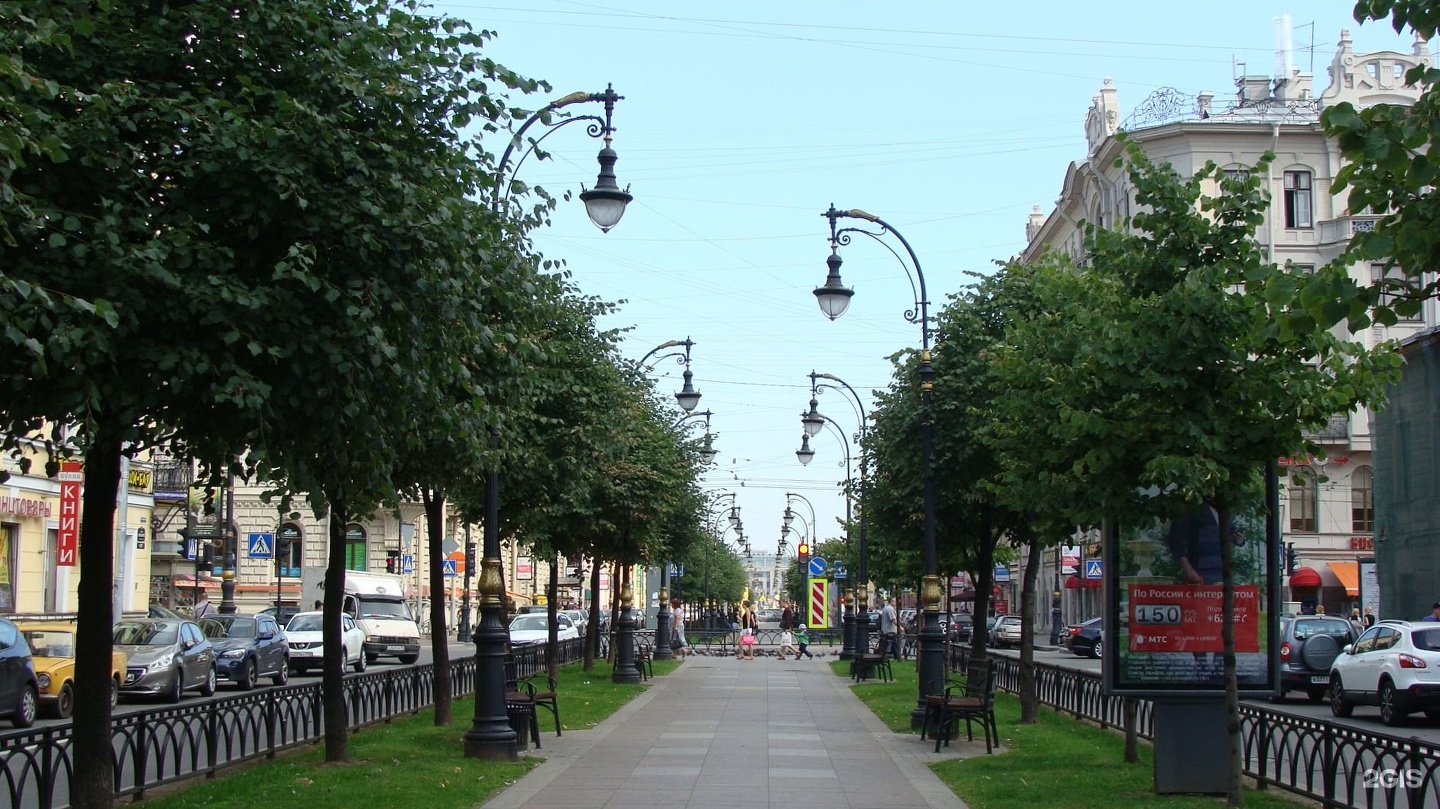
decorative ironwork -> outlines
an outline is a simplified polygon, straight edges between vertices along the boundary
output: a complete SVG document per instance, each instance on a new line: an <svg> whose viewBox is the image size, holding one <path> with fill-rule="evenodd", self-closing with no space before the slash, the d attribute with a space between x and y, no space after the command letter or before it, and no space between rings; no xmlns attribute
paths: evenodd
<svg viewBox="0 0 1440 809"><path fill-rule="evenodd" d="M1322 107L1320 99L1286 100L1270 98L1259 101L1242 101L1212 109L1210 93L1189 94L1167 86L1155 91L1137 106L1122 122L1121 129L1133 131L1175 123L1195 122L1204 120L1219 123L1250 123L1259 122L1282 123L1311 123L1318 120Z"/></svg>
<svg viewBox="0 0 1440 809"><path fill-rule="evenodd" d="M1189 94L1172 87L1163 87L1154 91L1132 111L1122 123L1121 128L1127 130L1144 128L1182 120L1198 118L1200 113L1195 95Z"/></svg>

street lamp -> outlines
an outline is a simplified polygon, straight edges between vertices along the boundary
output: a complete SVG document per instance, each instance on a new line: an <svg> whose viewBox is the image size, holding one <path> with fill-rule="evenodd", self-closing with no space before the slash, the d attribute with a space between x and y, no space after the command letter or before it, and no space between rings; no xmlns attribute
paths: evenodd
<svg viewBox="0 0 1440 809"><path fill-rule="evenodd" d="M855 292L843 285L840 275L841 259L838 254L839 246L851 244L851 233L863 234L879 242L902 262L908 277L913 269L912 290L915 294L915 308L905 312L906 320L921 327L921 340L918 373L920 383L922 412L921 465L923 472L923 575L921 589L921 613L917 667L919 690L917 705L911 716L912 726L923 724L927 696L939 693L944 677L944 636L940 626L941 591L937 560L934 474L931 462L933 442L932 396L934 375L930 351L931 336L926 285L920 262L908 241L893 226L876 216L860 209L838 210L832 204L822 215L829 221L831 254L826 259L828 272L824 284L813 291L823 314L833 321L845 312ZM839 219L857 219L878 226L878 232L862 227L836 227ZM886 235L893 235L900 243L909 259L908 263L883 240Z"/></svg>
<svg viewBox="0 0 1440 809"><path fill-rule="evenodd" d="M508 631L504 623L505 599L499 536L499 464L493 454L488 460L484 504L483 557L478 585L481 618L477 631L472 634L476 657L474 714L471 728L462 735L465 757L518 761L518 741L516 732L509 723L505 703L506 682L505 663ZM527 143L515 165L516 170L545 138L569 124L587 120L587 135L603 138L603 146L597 156L600 170L595 188L583 191L581 198L592 221L605 233L618 223L632 197L617 185L613 167L618 157L611 146L614 129L612 122L614 106L621 98L609 84L602 93L576 92L551 102L522 122L499 159L494 172L492 208L497 216L504 216L514 174L509 164L519 145ZM601 103L604 115L579 115L553 122L552 114L573 104ZM527 142L523 135L538 122L547 128L543 135ZM499 428L491 427L491 450L498 452Z"/></svg>
<svg viewBox="0 0 1440 809"><path fill-rule="evenodd" d="M704 418L706 432L703 444L699 451L702 462L708 465L713 462L718 452L713 446L713 435L710 430L710 419L713 413L709 410L698 413L694 413L683 416L675 422L675 427L679 427L690 419Z"/></svg>
<svg viewBox="0 0 1440 809"><path fill-rule="evenodd" d="M698 404L702 394L693 387L693 375L690 369L690 351L695 343L687 337L684 341L671 340L657 346L642 357L639 363L642 368L652 356L666 349L678 347L683 347L683 352L678 351L662 355L656 360L675 357L678 363L684 366L683 381L682 389L674 395L681 409L688 413L693 411Z"/></svg>
<svg viewBox="0 0 1440 809"><path fill-rule="evenodd" d="M809 417L827 418L817 410L817 396L827 389L845 391L856 406L859 418L859 429L855 437L861 448L859 496L859 535L857 575L847 600L847 608L843 619L846 625L841 657L846 660L846 650L852 652L868 650L869 634L868 585L868 552L866 510L864 500L866 488L866 432L868 421L862 399L852 386L834 374L812 372L809 376L812 383L811 411L801 418L809 430ZM856 599L856 588L866 595L863 610ZM838 384L826 384L822 379Z"/></svg>

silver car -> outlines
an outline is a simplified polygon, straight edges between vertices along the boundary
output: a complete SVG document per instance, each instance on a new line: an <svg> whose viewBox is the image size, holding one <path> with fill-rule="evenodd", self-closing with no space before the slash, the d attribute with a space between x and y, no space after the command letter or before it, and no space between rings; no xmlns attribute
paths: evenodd
<svg viewBox="0 0 1440 809"><path fill-rule="evenodd" d="M991 645L996 648L1003 648L1009 646L1020 646L1022 634L1022 620L1020 616L1014 615L1006 615L1000 617L991 631Z"/></svg>
<svg viewBox="0 0 1440 809"><path fill-rule="evenodd" d="M166 619L132 619L118 622L113 629L114 648L127 654L127 668L120 690L120 695L139 695L162 696L171 702L179 702L185 690L198 689L203 696L212 696L216 689L215 652L195 621Z"/></svg>

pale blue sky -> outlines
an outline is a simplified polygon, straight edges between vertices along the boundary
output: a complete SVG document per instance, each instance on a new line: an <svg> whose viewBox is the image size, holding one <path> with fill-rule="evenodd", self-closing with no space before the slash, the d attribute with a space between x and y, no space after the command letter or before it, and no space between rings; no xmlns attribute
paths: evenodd
<svg viewBox="0 0 1440 809"><path fill-rule="evenodd" d="M626 304L605 326L632 327L624 348L635 359L666 340L692 338L695 381L721 451L706 487L737 491L747 534L757 550L775 548L787 492L800 492L815 505L820 539L838 536L845 505L836 484L846 476L840 440L828 431L812 441L816 461L804 469L796 461L811 369L841 377L866 396L890 381L889 354L919 344L919 327L903 320L914 299L901 264L878 244L863 239L842 250L844 283L857 290L849 311L833 324L821 315L811 291L824 280L828 230L821 213L829 206L866 209L898 227L921 257L934 312L964 283L965 272L985 272L1020 249L1032 204L1049 213L1069 162L1084 158L1083 115L1107 75L1118 88L1122 117L1159 87L1215 92L1217 105L1233 96L1236 59L1251 73L1274 73L1274 17L1292 14L1297 68L1313 70L1319 94L1341 29L1351 29L1357 51L1410 48L1410 40L1378 24L1356 25L1350 1L1058 2L976 4L965 2L583 2L438 2L434 9L499 33L487 54L522 74L550 81L555 90L531 106L574 91L598 92L610 81L625 98L615 111L618 180L636 195L622 222L608 235L591 226L577 200L565 205L535 240L548 256L565 260L584 291ZM557 192L595 182L597 145L576 126L546 141L552 161L527 161L522 179ZM819 408L853 433L858 417L840 393L822 394ZM660 391L678 390L682 368L669 360L654 369Z"/></svg>

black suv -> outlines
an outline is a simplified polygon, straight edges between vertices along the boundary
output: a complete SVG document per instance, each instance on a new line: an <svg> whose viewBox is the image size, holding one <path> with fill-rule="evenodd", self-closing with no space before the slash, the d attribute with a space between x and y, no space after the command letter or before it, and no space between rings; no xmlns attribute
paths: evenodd
<svg viewBox="0 0 1440 809"><path fill-rule="evenodd" d="M1331 665L1344 646L1354 643L1357 635L1353 625L1344 618L1315 615L1285 615L1280 617L1280 692L1274 701L1283 700L1288 691L1304 691L1312 703L1320 703L1326 698L1329 686Z"/></svg>

